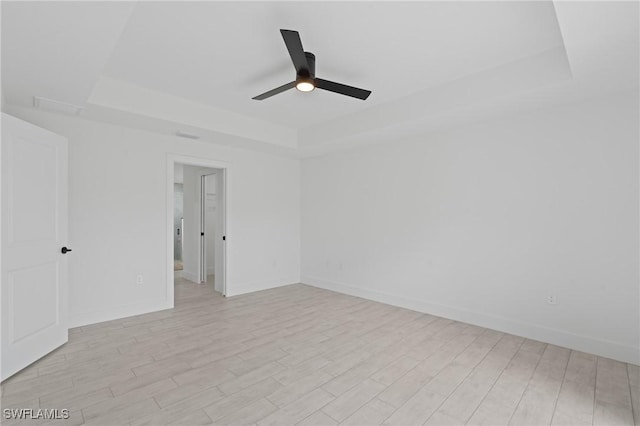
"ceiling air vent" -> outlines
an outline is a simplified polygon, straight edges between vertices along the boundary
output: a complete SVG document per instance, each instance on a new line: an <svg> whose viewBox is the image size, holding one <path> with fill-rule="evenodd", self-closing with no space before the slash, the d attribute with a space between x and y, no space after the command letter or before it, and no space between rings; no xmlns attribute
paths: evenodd
<svg viewBox="0 0 640 426"><path fill-rule="evenodd" d="M195 134L179 130L179 131L176 132L176 135L180 137L189 139L193 139L195 140L200 138L201 137Z"/></svg>
<svg viewBox="0 0 640 426"><path fill-rule="evenodd" d="M63 102L57 101L42 97L34 96L34 107L37 108L54 112L66 114L71 115L78 115L83 109L83 107Z"/></svg>

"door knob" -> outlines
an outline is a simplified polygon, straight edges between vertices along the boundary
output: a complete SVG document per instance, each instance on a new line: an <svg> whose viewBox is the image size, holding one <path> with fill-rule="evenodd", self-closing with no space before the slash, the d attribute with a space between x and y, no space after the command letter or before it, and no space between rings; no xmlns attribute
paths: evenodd
<svg viewBox="0 0 640 426"><path fill-rule="evenodd" d="M62 247L61 249L61 253L64 254L68 253L66 252L71 252L72 250L73 249L69 249L66 247Z"/></svg>

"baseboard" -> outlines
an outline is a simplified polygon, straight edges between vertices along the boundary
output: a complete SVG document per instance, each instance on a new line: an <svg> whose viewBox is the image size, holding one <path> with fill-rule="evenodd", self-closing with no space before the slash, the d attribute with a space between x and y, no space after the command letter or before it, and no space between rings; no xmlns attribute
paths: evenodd
<svg viewBox="0 0 640 426"><path fill-rule="evenodd" d="M311 276L302 276L302 283L316 287L396 306L487 328L588 353L613 359L624 362L640 365L640 348L624 345L619 343L542 326L493 315L415 299L410 299L400 296L372 290L364 289L346 284Z"/></svg>
<svg viewBox="0 0 640 426"><path fill-rule="evenodd" d="M267 280L263 281L259 281L247 283L229 285L227 282L227 289L226 296L229 297L270 289L299 283L299 280Z"/></svg>
<svg viewBox="0 0 640 426"><path fill-rule="evenodd" d="M71 328L124 318L162 310L174 308L172 303L164 299L114 307L98 311L75 314L71 314L68 319L68 327Z"/></svg>
<svg viewBox="0 0 640 426"><path fill-rule="evenodd" d="M199 275L189 272L183 270L182 273L182 278L195 283L199 283L198 276Z"/></svg>
<svg viewBox="0 0 640 426"><path fill-rule="evenodd" d="M75 314L70 315L68 320L69 328L71 328L124 318L127 317L173 308L173 304L165 299L158 300L115 307L98 311ZM234 296L299 283L299 280L268 280L264 281L254 282L228 286L227 291L227 297ZM187 277L187 273L183 272L183 277L192 281L198 282ZM193 273L188 275L193 278Z"/></svg>

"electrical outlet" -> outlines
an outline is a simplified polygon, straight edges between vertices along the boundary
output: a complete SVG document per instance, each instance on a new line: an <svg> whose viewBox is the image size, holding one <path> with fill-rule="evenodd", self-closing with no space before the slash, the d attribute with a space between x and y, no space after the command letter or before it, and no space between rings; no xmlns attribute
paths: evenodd
<svg viewBox="0 0 640 426"><path fill-rule="evenodd" d="M546 299L547 303L551 305L555 305L557 304L557 300L555 295L548 295Z"/></svg>
<svg viewBox="0 0 640 426"><path fill-rule="evenodd" d="M138 274L136 277L136 284L143 284L144 281L143 276L144 275Z"/></svg>

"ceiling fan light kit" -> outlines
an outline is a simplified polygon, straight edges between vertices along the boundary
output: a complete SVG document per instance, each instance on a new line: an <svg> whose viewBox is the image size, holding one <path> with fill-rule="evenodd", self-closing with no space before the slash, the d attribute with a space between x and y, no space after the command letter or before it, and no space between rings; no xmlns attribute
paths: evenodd
<svg viewBox="0 0 640 426"><path fill-rule="evenodd" d="M304 51L300 38L299 33L296 31L281 29L281 33L296 71L296 77L295 81L288 83L257 96L251 99L258 100L263 100L280 93L295 87L298 91L305 92L310 92L317 88L363 100L367 99L371 91L358 88L331 81L320 79L315 77L315 54Z"/></svg>
<svg viewBox="0 0 640 426"><path fill-rule="evenodd" d="M313 81L306 80L302 79L299 79L296 83L296 89L302 92L309 92L315 89L315 86Z"/></svg>

